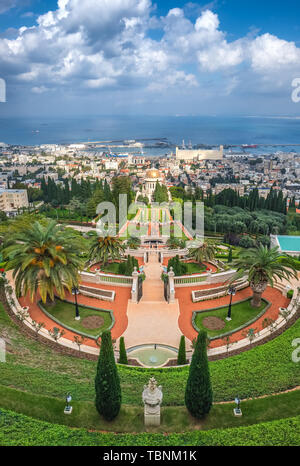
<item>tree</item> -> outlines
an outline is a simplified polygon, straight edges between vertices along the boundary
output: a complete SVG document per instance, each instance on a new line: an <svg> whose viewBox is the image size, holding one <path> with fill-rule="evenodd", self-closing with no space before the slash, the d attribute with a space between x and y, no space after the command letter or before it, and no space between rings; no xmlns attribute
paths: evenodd
<svg viewBox="0 0 300 466"><path fill-rule="evenodd" d="M186 356L186 350L185 339L184 335L182 335L180 341L179 349L178 353L177 364L180 365L184 365L187 363Z"/></svg>
<svg viewBox="0 0 300 466"><path fill-rule="evenodd" d="M63 329L60 330L59 328L55 327L53 329L49 329L48 332L51 337L52 338L53 338L56 343L60 338L62 338L65 333L65 330Z"/></svg>
<svg viewBox="0 0 300 466"><path fill-rule="evenodd" d="M248 279L253 293L253 297L251 303L252 307L260 307L262 294L268 285L273 286L275 278L279 280L286 279L288 280L293 277L297 278L297 272L293 263L293 259L285 254L281 253L277 247L269 249L262 245L260 245L256 248L251 249L241 252L239 259L235 265L237 271L232 280L233 281L248 273Z"/></svg>
<svg viewBox="0 0 300 466"><path fill-rule="evenodd" d="M185 403L187 408L191 415L199 419L209 413L212 405L213 395L211 385L210 377L207 354L207 335L205 331L200 331L197 340L190 367L185 393Z"/></svg>
<svg viewBox="0 0 300 466"><path fill-rule="evenodd" d="M191 248L189 251L189 256L191 257L199 263L199 265L202 265L204 261L210 261L214 259L215 255L215 250L213 245L209 243L204 243L200 246L195 248Z"/></svg>
<svg viewBox="0 0 300 466"><path fill-rule="evenodd" d="M7 220L7 216L5 212L4 211L0 211L0 221L3 222Z"/></svg>
<svg viewBox="0 0 300 466"><path fill-rule="evenodd" d="M140 247L141 243L141 239L137 237L133 236L131 236L127 241L127 247L130 249L138 249Z"/></svg>
<svg viewBox="0 0 300 466"><path fill-rule="evenodd" d="M232 261L232 249L230 246L228 256L228 263L231 263Z"/></svg>
<svg viewBox="0 0 300 466"><path fill-rule="evenodd" d="M184 248L185 243L179 238L177 238L173 236L172 236L167 240L166 244L169 249L177 249Z"/></svg>
<svg viewBox="0 0 300 466"><path fill-rule="evenodd" d="M77 335L74 335L73 340L74 343L78 346L79 350L80 353L80 349L82 345L86 340L86 338L84 336L80 335L81 336Z"/></svg>
<svg viewBox="0 0 300 466"><path fill-rule="evenodd" d="M175 276L180 276L186 274L187 270L187 264L183 262L181 262L178 255L175 255L177 256L171 258L168 262L167 272L168 271L169 273L171 266L173 269L173 273L174 271Z"/></svg>
<svg viewBox="0 0 300 466"><path fill-rule="evenodd" d="M105 237L97 237L92 241L91 246L89 252L89 260L94 261L101 262L104 266L109 260L120 259L121 254L124 250L124 246L119 238L115 237L107 236Z"/></svg>
<svg viewBox="0 0 300 466"><path fill-rule="evenodd" d="M101 339L101 345L97 368L97 371L95 379L95 385L96 397L95 402L97 411L108 421L112 421L119 413L121 406L121 389L119 377L115 361L113 347L111 337L111 333L108 331L103 331Z"/></svg>
<svg viewBox="0 0 300 466"><path fill-rule="evenodd" d="M124 337L120 337L119 344L119 363L122 364L126 364L127 366L128 362L127 355L125 346Z"/></svg>
<svg viewBox="0 0 300 466"><path fill-rule="evenodd" d="M30 225L25 223L23 227L13 233L4 243L3 256L7 261L6 270L13 270L13 277L15 281L16 292L17 296L29 294L32 301L38 292L45 303L48 295L53 302L55 292L60 298L64 298L66 289L70 292L73 286L78 286L78 272L83 266L80 256L83 246L81 238L71 230L64 230L52 220L48 221L43 224L37 221Z"/></svg>
<svg viewBox="0 0 300 466"><path fill-rule="evenodd" d="M240 239L239 246L245 248L251 248L255 247L255 240L254 240L249 236L245 235Z"/></svg>

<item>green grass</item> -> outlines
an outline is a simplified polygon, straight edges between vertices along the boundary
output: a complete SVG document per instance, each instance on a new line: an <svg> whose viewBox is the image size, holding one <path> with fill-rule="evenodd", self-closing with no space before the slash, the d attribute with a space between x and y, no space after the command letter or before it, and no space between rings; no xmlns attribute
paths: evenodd
<svg viewBox="0 0 300 466"><path fill-rule="evenodd" d="M19 413L27 415L40 420L76 427L82 427L95 430L101 430L117 432L141 432L145 431L160 432L182 432L195 429L210 430L216 428L226 428L251 425L257 423L300 415L300 390L255 400L245 401L241 404L243 415L240 419L233 415L234 403L214 404L209 414L204 419L196 419L191 416L184 406L180 407L168 407L162 406L161 419L161 425L156 428L144 428L143 406L134 406L122 405L121 412L113 422L107 422L98 413L93 402L77 401L74 395L72 400L73 412L69 417L63 414L65 399L37 395L5 387L0 387L0 404L2 408L11 409Z"/></svg>
<svg viewBox="0 0 300 466"><path fill-rule="evenodd" d="M84 333L93 337L95 337L111 326L112 320L110 312L86 308L88 307L79 306L79 312L81 319L80 321L75 320L75 308L74 304L56 299L55 304L42 304L46 311L54 317L61 324ZM103 325L94 329L89 329L82 325L82 320L89 316L101 316L104 320Z"/></svg>
<svg viewBox="0 0 300 466"><path fill-rule="evenodd" d="M105 266L101 265L101 272L113 273L118 274L119 272L119 263L117 262L111 262L113 263L109 263L106 265Z"/></svg>
<svg viewBox="0 0 300 466"><path fill-rule="evenodd" d="M204 265L200 265L195 262L188 262L186 263L187 267L187 271L186 274L202 273L202 272L206 271L206 266Z"/></svg>
<svg viewBox="0 0 300 466"><path fill-rule="evenodd" d="M73 428L38 420L6 410L0 410L0 445L5 446L122 446L251 446L300 446L300 416L247 426L228 428L223 430L217 429L206 431L197 431L181 433L154 433L120 434L96 432Z"/></svg>
<svg viewBox="0 0 300 466"><path fill-rule="evenodd" d="M97 361L89 361L59 354L48 347L23 335L15 324L9 318L0 303L0 337L4 337L7 341L7 362L1 365L1 377L0 384L6 386L37 394L63 398L68 391L72 392L75 400L82 401L94 401L94 380ZM215 401L233 400L238 393L241 398L255 397L282 391L300 385L300 375L299 364L292 362L293 340L300 337L300 319L295 324L277 338L267 343L235 356L209 363ZM118 370L120 375L123 404L141 406L141 394L144 384L154 375L164 389L164 406L184 406L184 391L188 373L188 367L164 369L148 369L119 366Z"/></svg>
<svg viewBox="0 0 300 466"><path fill-rule="evenodd" d="M195 323L197 328L203 330L207 331L208 337L215 337L222 334L233 331L239 327L244 325L256 317L265 309L267 305L266 301L262 300L261 306L258 308L253 308L251 305L251 299L247 299L249 300L232 305L231 316L232 320L227 322L226 318L228 313L228 306L203 312L196 312ZM221 330L210 330L203 325L203 319L209 316L214 316L222 319L225 325ZM255 328L255 323L253 323L253 324Z"/></svg>

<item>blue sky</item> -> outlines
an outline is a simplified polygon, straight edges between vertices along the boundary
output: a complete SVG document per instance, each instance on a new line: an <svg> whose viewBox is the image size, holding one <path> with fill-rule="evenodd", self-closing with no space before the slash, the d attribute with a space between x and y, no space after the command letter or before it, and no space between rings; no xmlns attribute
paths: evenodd
<svg viewBox="0 0 300 466"><path fill-rule="evenodd" d="M292 80L300 76L300 3L294 0L239 0L185 1L167 0L155 2L148 0L59 0L59 5L56 0L0 0L0 78L5 79L7 87L7 103L0 103L0 116L74 114L82 115L107 113L126 114L188 114L298 115L300 104L291 101Z"/></svg>

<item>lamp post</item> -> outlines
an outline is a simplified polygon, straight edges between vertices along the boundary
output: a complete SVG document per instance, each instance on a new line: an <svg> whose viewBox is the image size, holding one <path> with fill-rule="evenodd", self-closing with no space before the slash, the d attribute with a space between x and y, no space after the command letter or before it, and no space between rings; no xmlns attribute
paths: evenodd
<svg viewBox="0 0 300 466"><path fill-rule="evenodd" d="M72 295L76 296L75 297L75 307L76 313L75 320L80 320L79 309L78 307L77 296L79 293L79 289L77 287L73 287L72 290Z"/></svg>
<svg viewBox="0 0 300 466"><path fill-rule="evenodd" d="M234 408L234 415L237 416L242 416L242 412L240 408L240 403L241 401L238 395L237 395L236 399L235 397L236 408Z"/></svg>
<svg viewBox="0 0 300 466"><path fill-rule="evenodd" d="M236 294L236 290L235 287L231 286L230 286L228 290L228 294L230 295L230 301L228 309L228 313L226 319L227 321L231 321L231 313L232 297Z"/></svg>
<svg viewBox="0 0 300 466"><path fill-rule="evenodd" d="M70 402L72 401L72 397L70 393L67 393L66 398L66 405L64 410L64 414L71 414L72 412L72 406L70 406Z"/></svg>

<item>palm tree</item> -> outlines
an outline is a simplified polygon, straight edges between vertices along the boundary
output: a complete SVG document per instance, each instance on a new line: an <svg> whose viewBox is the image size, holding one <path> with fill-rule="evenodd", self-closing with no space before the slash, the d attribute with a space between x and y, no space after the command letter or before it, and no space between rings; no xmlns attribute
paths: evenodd
<svg viewBox="0 0 300 466"><path fill-rule="evenodd" d="M48 220L42 224L37 221L29 226L25 224L24 228L14 232L9 239L5 241L3 252L3 256L7 259L6 270L13 270L13 277L15 278L16 296L26 295L28 291L32 302L38 291L44 303L48 297L53 301L55 292L62 299L65 295L65 290L71 291L72 287L77 286L79 277L78 272L82 267L82 260L79 255L82 249L82 244L80 236L69 229L64 231L54 220Z"/></svg>
<svg viewBox="0 0 300 466"><path fill-rule="evenodd" d="M167 245L169 249L179 249L184 247L185 246L185 242L179 238L177 238L173 236L172 236L167 240L166 245Z"/></svg>
<svg viewBox="0 0 300 466"><path fill-rule="evenodd" d="M297 277L297 272L294 266L292 258L280 252L278 247L276 247L269 249L266 246L260 245L258 247L246 250L241 253L239 260L235 264L237 271L231 281L232 282L238 278L248 273L248 279L253 293L253 297L251 303L252 307L259 307L261 304L261 297L267 286L269 285L273 286L274 282L274 279L286 279L288 280L292 277Z"/></svg>
<svg viewBox="0 0 300 466"><path fill-rule="evenodd" d="M138 248L141 244L141 239L133 236L128 239L126 244L129 249L138 249Z"/></svg>
<svg viewBox="0 0 300 466"><path fill-rule="evenodd" d="M214 246L210 243L204 243L198 247L192 248L189 251L189 257L193 258L195 261L199 263L199 265L202 265L204 261L212 261L215 257L215 251Z"/></svg>
<svg viewBox="0 0 300 466"><path fill-rule="evenodd" d="M107 237L96 237L92 242L89 252L89 260L94 261L101 262L104 266L110 258L112 260L116 259L120 259L121 255L125 248L121 240L117 237L105 236Z"/></svg>

